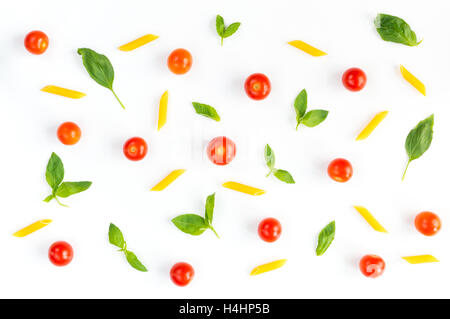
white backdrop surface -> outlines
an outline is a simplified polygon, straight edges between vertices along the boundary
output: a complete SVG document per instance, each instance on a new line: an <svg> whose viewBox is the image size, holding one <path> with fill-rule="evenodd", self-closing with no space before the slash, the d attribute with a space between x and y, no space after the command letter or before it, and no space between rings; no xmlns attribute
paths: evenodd
<svg viewBox="0 0 450 319"><path fill-rule="evenodd" d="M0 95L0 131L2 142L0 197L2 256L0 266L0 297L81 298L357 298L449 297L450 276L448 171L450 126L449 91L450 49L449 1L336 1L332 0L310 1L181 1L91 1L12 1L4 2L0 11ZM63 159L67 180L93 180L90 190L65 200L69 208L41 201L50 192L44 176L47 160L53 150ZM79 47L89 47L109 57L115 69L115 90L128 109L122 110L110 92L89 78L76 51ZM424 42L416 48L382 41L373 26L373 19L380 12L402 16ZM435 116L435 137L427 154L411 164L404 183L400 178L407 160L403 142L410 129L433 112ZM197 238L180 232L169 221L177 215L189 212L203 214L205 197L216 191L215 227L222 239L218 240L210 230ZM317 128L302 127L296 132L293 100L301 89L307 88L310 107L329 109L329 118ZM237 143L237 155L233 163L223 168L211 164L205 154L206 142L218 135L226 135ZM148 274L135 271L107 240L109 222L121 227L129 247L149 269ZM248 74L264 72L272 81L272 92L265 101L251 101L242 88ZM423 236L414 229L414 216L425 209L437 213L444 223L440 234L431 238ZM176 77L166 66L167 55L178 46L188 49L195 59L190 73ZM266 176L263 151L266 142L274 149L278 167L291 171L297 184L288 185ZM75 255L70 266L57 268L47 258L48 247L57 239L71 242ZM381 255L387 263L384 275L375 280L362 277L357 264L361 256L371 253ZM336 157L345 157L353 163L354 177L346 184L335 183L326 175L327 164ZM353 65L364 69L369 79L366 88L358 93L349 92L341 85L340 74ZM131 162L122 155L122 144L131 136L143 136L149 143L149 154L141 162ZM22 45L25 34L36 29L46 32L50 39L49 51L39 57L29 54ZM281 220L284 232L277 242L269 244L259 240L256 229L260 220L270 216ZM197 272L192 283L184 288L175 287L169 279L169 268L178 261L190 262ZM75 146L64 146L56 138L56 128L64 121L74 121L82 128L82 140ZM323 257L314 256L318 232L331 220L336 220L336 239ZM366 141L354 142L355 136L377 111L390 110L387 118ZM221 188L221 184L230 179L266 189L268 194L256 198ZM227 23L241 21L241 29L221 45L215 30L215 14L221 14ZM50 83L88 93L84 99L72 100L39 91ZM175 168L185 168L189 171L167 190L157 193L148 189ZM365 205L387 229L390 234L375 233L351 206ZM164 90L170 90L168 123L160 132L156 132L157 104ZM161 38L133 52L120 52L116 47L147 33L157 34ZM427 85L428 96L424 97L400 77L399 64L403 64ZM281 258L289 259L283 269L255 277L248 276L253 266ZM53 224L25 238L14 238L11 233L39 219L52 218ZM194 114L192 100L214 105L223 119L218 123ZM328 52L326 57L314 58L285 43L298 38ZM442 262L411 266L399 257L426 253L434 254Z"/></svg>

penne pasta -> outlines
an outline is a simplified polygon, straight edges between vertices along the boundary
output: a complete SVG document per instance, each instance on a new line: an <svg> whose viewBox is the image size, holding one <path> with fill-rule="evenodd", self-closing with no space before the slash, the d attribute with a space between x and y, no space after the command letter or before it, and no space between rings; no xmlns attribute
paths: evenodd
<svg viewBox="0 0 450 319"><path fill-rule="evenodd" d="M431 255L418 255L416 256L410 256L402 257L402 259L406 260L408 263L413 264L430 263L435 262L439 262L439 260L433 256Z"/></svg>
<svg viewBox="0 0 450 319"><path fill-rule="evenodd" d="M50 219L43 219L45 220L40 220L21 229L13 234L13 236L18 237L24 237L48 225L53 221Z"/></svg>
<svg viewBox="0 0 450 319"><path fill-rule="evenodd" d="M380 112L373 117L372 119L366 126L359 134L356 138L357 141L366 139L374 130L383 120L387 115L389 111L382 111L384 112Z"/></svg>
<svg viewBox="0 0 450 319"><path fill-rule="evenodd" d="M162 180L156 185L150 190L152 191L161 191L168 187L173 182L187 170L184 169L178 169L173 171Z"/></svg>
<svg viewBox="0 0 450 319"><path fill-rule="evenodd" d="M159 37L158 36L150 34L148 34L130 42L119 47L119 50L128 52L136 49L157 39Z"/></svg>
<svg viewBox="0 0 450 319"><path fill-rule="evenodd" d="M360 214L369 224L373 229L379 232L387 233L386 229L381 225L365 207L361 206L354 206L354 207Z"/></svg>
<svg viewBox="0 0 450 319"><path fill-rule="evenodd" d="M77 99L78 99L83 97L87 95L84 93L68 89L52 85L48 85L41 89L41 91L57 95L63 96L68 98Z"/></svg>
<svg viewBox="0 0 450 319"><path fill-rule="evenodd" d="M425 96L426 94L426 89L424 84L417 78L412 74L402 65L400 65L400 70L402 75L404 79L408 82L414 87L421 93Z"/></svg>
<svg viewBox="0 0 450 319"><path fill-rule="evenodd" d="M168 95L168 91L165 91L161 97L159 106L158 119L158 130L159 130L166 124L167 118Z"/></svg>
<svg viewBox="0 0 450 319"><path fill-rule="evenodd" d="M256 267L251 271L250 275L252 276L260 274L271 271L277 269L281 267L286 263L287 259L281 259L266 264L260 265Z"/></svg>
<svg viewBox="0 0 450 319"><path fill-rule="evenodd" d="M256 188L250 186L235 182L229 181L231 182L225 182L222 186L226 188L254 196L258 196L266 193L264 190Z"/></svg>
<svg viewBox="0 0 450 319"><path fill-rule="evenodd" d="M294 47L299 49L311 55L316 57L321 56L327 55L328 54L324 52L302 41L298 40L294 40L287 43Z"/></svg>

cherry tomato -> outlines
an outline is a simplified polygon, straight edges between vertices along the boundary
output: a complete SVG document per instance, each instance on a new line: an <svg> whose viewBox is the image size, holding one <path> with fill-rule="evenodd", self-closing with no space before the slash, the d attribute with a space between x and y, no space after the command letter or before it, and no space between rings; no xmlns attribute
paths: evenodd
<svg viewBox="0 0 450 319"><path fill-rule="evenodd" d="M170 273L171 279L176 285L181 286L185 286L189 284L192 280L194 276L195 273L193 267L189 264L185 262L180 262L178 263L177 263L171 268Z"/></svg>
<svg viewBox="0 0 450 319"><path fill-rule="evenodd" d="M167 62L169 68L173 73L181 75L187 73L190 69L192 65L192 56L189 51L188 51L184 49L180 48L175 50L169 55Z"/></svg>
<svg viewBox="0 0 450 319"><path fill-rule="evenodd" d="M38 55L42 54L47 50L49 42L49 40L47 36L44 32L38 31L32 31L26 35L24 42L25 47L30 53Z"/></svg>
<svg viewBox="0 0 450 319"><path fill-rule="evenodd" d="M435 214L431 212L426 211L418 214L415 219L415 226L418 231L424 235L429 236L435 235L440 229L441 227L441 221L439 217Z"/></svg>
<svg viewBox="0 0 450 319"><path fill-rule="evenodd" d="M363 275L367 277L374 278L381 276L383 273L385 268L385 264L384 260L380 257L376 255L366 255L361 258L360 263L360 269Z"/></svg>
<svg viewBox="0 0 450 319"><path fill-rule="evenodd" d="M123 147L123 151L126 157L130 160L134 161L138 161L143 159L147 153L148 148L147 144L143 138L137 137L133 137L126 141Z"/></svg>
<svg viewBox="0 0 450 319"><path fill-rule="evenodd" d="M267 242L273 242L277 240L281 236L282 228L280 223L277 219L273 218L266 218L259 223L258 229L258 233L261 239Z"/></svg>
<svg viewBox="0 0 450 319"><path fill-rule="evenodd" d="M81 130L78 125L72 122L64 122L58 127L57 132L57 136L60 141L64 144L67 145L71 145L75 144L80 140L81 136Z"/></svg>
<svg viewBox="0 0 450 319"><path fill-rule="evenodd" d="M352 166L348 160L342 158L338 158L336 159L335 159L329 164L328 169L328 173L330 177L334 180L338 182L346 182L351 178L353 174L353 170Z"/></svg>
<svg viewBox="0 0 450 319"><path fill-rule="evenodd" d="M367 79L365 74L364 71L358 68L351 68L344 72L342 79L343 84L348 90L353 91L359 91L363 89L365 87Z"/></svg>
<svg viewBox="0 0 450 319"><path fill-rule="evenodd" d="M260 73L256 73L251 75L246 79L245 84L245 91L249 97L255 100L261 100L266 98L269 94L271 90L271 84L267 76Z"/></svg>
<svg viewBox="0 0 450 319"><path fill-rule="evenodd" d="M219 165L225 165L229 163L234 159L236 152L236 147L234 142L230 139L224 136L220 136L215 138L210 141L207 147L207 154L209 158L214 164Z"/></svg>
<svg viewBox="0 0 450 319"><path fill-rule="evenodd" d="M50 246L48 254L50 260L54 265L59 266L65 266L69 264L72 260L73 258L73 251L72 246L68 243L64 241L57 241Z"/></svg>

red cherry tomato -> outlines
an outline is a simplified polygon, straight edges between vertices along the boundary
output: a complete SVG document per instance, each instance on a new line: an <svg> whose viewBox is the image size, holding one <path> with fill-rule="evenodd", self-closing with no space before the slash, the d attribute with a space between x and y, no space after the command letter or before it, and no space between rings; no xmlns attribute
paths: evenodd
<svg viewBox="0 0 450 319"><path fill-rule="evenodd" d="M273 242L277 240L281 235L282 228L280 223L277 219L273 218L266 218L259 223L258 229L258 233L261 239L267 242Z"/></svg>
<svg viewBox="0 0 450 319"><path fill-rule="evenodd" d="M78 125L72 122L64 122L58 127L57 132L57 136L60 141L64 144L67 145L71 145L75 144L80 140L81 136L81 130Z"/></svg>
<svg viewBox="0 0 450 319"><path fill-rule="evenodd" d="M38 55L42 54L47 50L49 42L49 40L46 34L40 31L32 31L26 35L24 42L25 47L30 53Z"/></svg>
<svg viewBox="0 0 450 319"><path fill-rule="evenodd" d="M194 276L195 273L193 267L189 264L185 262L180 262L178 263L177 263L171 268L170 273L171 279L176 285L181 286L185 286L189 284L192 280Z"/></svg>
<svg viewBox="0 0 450 319"><path fill-rule="evenodd" d="M126 157L130 160L134 161L138 161L143 159L147 153L148 148L147 144L143 138L137 137L133 137L126 141L123 147L123 151Z"/></svg>
<svg viewBox="0 0 450 319"><path fill-rule="evenodd" d="M342 81L344 86L349 90L352 91L358 91L362 90L365 86L367 81L366 75L363 70L362 70L358 68L351 68L344 72L344 73L342 77Z"/></svg>
<svg viewBox="0 0 450 319"><path fill-rule="evenodd" d="M65 266L69 264L72 260L73 258L73 251L72 246L68 243L64 241L57 241L50 246L48 254L50 260L54 265L59 266Z"/></svg>
<svg viewBox="0 0 450 319"><path fill-rule="evenodd" d="M384 260L380 257L376 255L366 255L361 258L360 263L360 269L363 275L367 277L374 278L381 276L383 273L385 268L385 264Z"/></svg>
<svg viewBox="0 0 450 319"><path fill-rule="evenodd" d="M251 75L246 79L245 84L245 91L249 97L255 100L261 100L266 98L269 94L271 90L271 84L267 76L260 73L256 73Z"/></svg>
<svg viewBox="0 0 450 319"><path fill-rule="evenodd" d="M418 214L415 219L415 226L418 231L424 235L429 236L435 235L440 229L441 227L441 221L439 217L435 214L431 212L426 211Z"/></svg>
<svg viewBox="0 0 450 319"><path fill-rule="evenodd" d="M229 163L234 159L236 152L236 147L234 142L230 139L224 136L220 136L215 138L210 141L207 147L207 154L209 158L214 164L219 165L225 165Z"/></svg>
<svg viewBox="0 0 450 319"><path fill-rule="evenodd" d="M338 182L346 182L351 178L353 174L353 170L352 166L348 160L341 158L337 158L330 163L328 167L328 173L330 177L334 180Z"/></svg>
<svg viewBox="0 0 450 319"><path fill-rule="evenodd" d="M175 50L169 55L167 62L169 68L173 73L178 74L183 74L187 73L190 69L192 65L192 56L189 51L188 51L184 49L180 48Z"/></svg>

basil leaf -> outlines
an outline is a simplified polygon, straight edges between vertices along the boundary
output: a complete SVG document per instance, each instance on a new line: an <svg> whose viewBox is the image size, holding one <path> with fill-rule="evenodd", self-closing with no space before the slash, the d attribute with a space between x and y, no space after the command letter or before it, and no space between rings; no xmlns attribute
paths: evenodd
<svg viewBox="0 0 450 319"><path fill-rule="evenodd" d="M91 186L92 182L88 181L84 181L80 182L63 182L58 188L56 192L57 196L65 198L77 193L79 193L86 190Z"/></svg>
<svg viewBox="0 0 450 319"><path fill-rule="evenodd" d="M375 25L379 34L383 40L392 42L399 43L410 46L416 46L421 43L417 41L416 34L404 20L398 17L390 15L384 14L378 14L374 22Z"/></svg>
<svg viewBox="0 0 450 319"><path fill-rule="evenodd" d="M215 203L215 193L212 193L214 194L208 196L206 201L205 208L205 220L208 225L211 225L213 220L213 215Z"/></svg>
<svg viewBox="0 0 450 319"><path fill-rule="evenodd" d="M122 249L123 249L125 245L125 241L122 233L118 227L111 223L110 223L108 235L109 235L109 242L114 245Z"/></svg>
<svg viewBox="0 0 450 319"><path fill-rule="evenodd" d="M57 155L53 152L48 162L46 170L46 179L48 184L49 184L53 191L56 191L56 189L62 181L64 177L64 167L62 162L58 155Z"/></svg>
<svg viewBox="0 0 450 319"><path fill-rule="evenodd" d="M54 198L54 195L50 195L46 197L43 201L48 203L49 202Z"/></svg>
<svg viewBox="0 0 450 319"><path fill-rule="evenodd" d="M322 122L327 118L328 112L329 111L323 110L312 110L305 114L305 115L302 120L301 118L301 123L305 125L305 126L312 127L316 126Z"/></svg>
<svg viewBox="0 0 450 319"><path fill-rule="evenodd" d="M209 105L196 102L192 102L194 108L196 112L197 113L204 116L212 119L216 121L220 121L220 117L216 111L213 107Z"/></svg>
<svg viewBox="0 0 450 319"><path fill-rule="evenodd" d="M217 15L216 20L216 28L218 35L222 38L223 38L223 34L225 29L224 18L219 15Z"/></svg>
<svg viewBox="0 0 450 319"><path fill-rule="evenodd" d="M403 179L404 179L406 172L411 161L417 159L423 155L427 151L431 144L433 137L434 115L433 113L432 115L417 124L417 126L409 132L405 142L405 148L409 158L408 162L403 175Z"/></svg>
<svg viewBox="0 0 450 319"><path fill-rule="evenodd" d="M284 170L276 169L274 172L274 176L279 179L279 180L289 184L294 184L295 182L293 178L289 172Z"/></svg>
<svg viewBox="0 0 450 319"><path fill-rule="evenodd" d="M223 36L223 38L226 38L232 35L237 31L240 26L240 23L238 22L234 23L233 23L227 27L224 31Z"/></svg>
<svg viewBox="0 0 450 319"><path fill-rule="evenodd" d="M130 265L137 270L142 272L146 272L148 271L146 267L141 263L133 252L126 250L124 252L127 260Z"/></svg>
<svg viewBox="0 0 450 319"><path fill-rule="evenodd" d="M76 52L82 56L83 64L91 78L99 84L104 87L112 91L112 92L122 107L125 108L113 89L114 74L114 70L112 65L108 58L104 55L99 54L93 50L86 48L81 48Z"/></svg>
<svg viewBox="0 0 450 319"><path fill-rule="evenodd" d="M305 89L303 89L298 95L295 100L294 105L294 106L296 113L297 126L296 129L298 129L299 123L300 125L301 120L305 114L307 107L307 93Z"/></svg>
<svg viewBox="0 0 450 319"><path fill-rule="evenodd" d="M322 229L319 235L318 242L316 250L316 255L319 256L323 255L331 244L335 237L335 221L332 221L326 226Z"/></svg>
<svg viewBox="0 0 450 319"><path fill-rule="evenodd" d="M267 165L272 171L274 168L275 161L275 157L274 153L268 144L267 144L264 151L265 159Z"/></svg>
<svg viewBox="0 0 450 319"><path fill-rule="evenodd" d="M180 215L176 217L172 220L176 227L185 233L196 236L200 235L209 227L206 223L204 218L198 215L192 214L183 214L185 215Z"/></svg>

